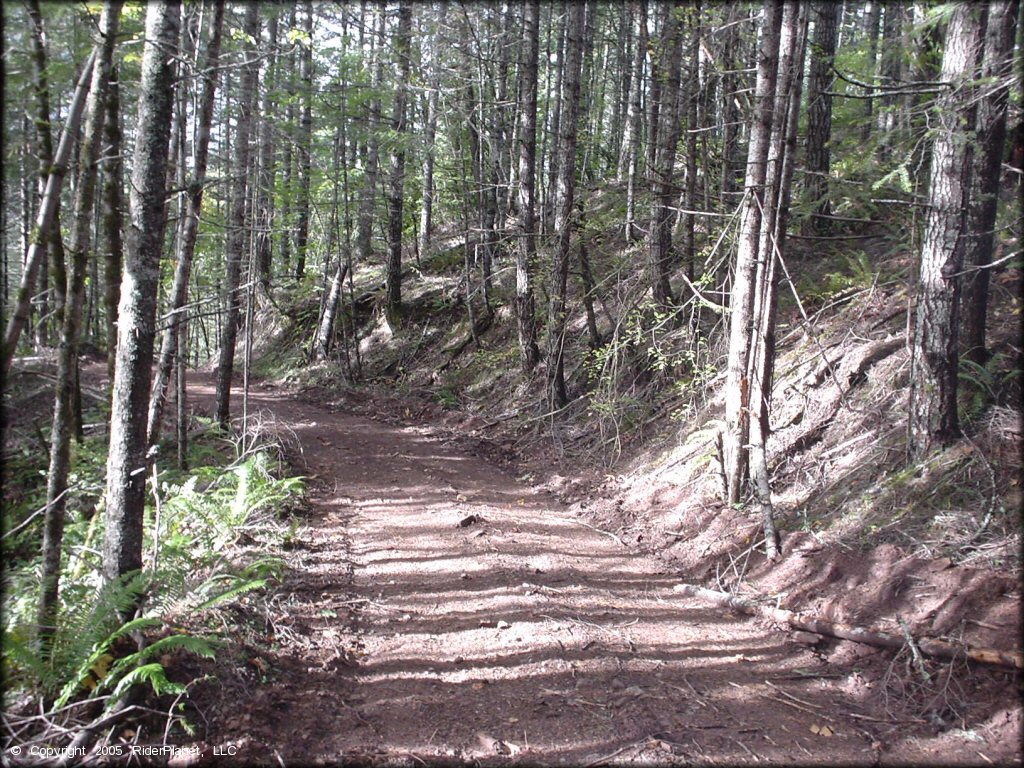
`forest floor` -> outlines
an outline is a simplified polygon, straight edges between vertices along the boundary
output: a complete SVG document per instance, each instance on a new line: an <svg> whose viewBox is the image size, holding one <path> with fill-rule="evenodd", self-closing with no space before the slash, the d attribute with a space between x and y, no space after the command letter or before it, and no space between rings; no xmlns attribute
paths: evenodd
<svg viewBox="0 0 1024 768"><path fill-rule="evenodd" d="M672 763L733 764L1003 764L1020 762L1013 675L980 670L984 684L971 691L959 673L933 689L956 704L951 722L936 722L901 705L891 683L907 670L878 655L873 663L855 654L839 664L781 629L684 596L673 589L682 579L675 567L627 548L617 536L582 521L567 504L451 433L404 418L382 419L369 402L345 407L267 383L252 388L250 410L260 409L302 445L296 468L309 478L309 506L288 555L289 571L269 602L265 643L247 647L234 668L218 670L218 681L197 692L196 703L206 721L205 744L236 764L382 763L407 765L524 762L530 764ZM192 397L207 409L213 392L209 378L198 375Z"/></svg>

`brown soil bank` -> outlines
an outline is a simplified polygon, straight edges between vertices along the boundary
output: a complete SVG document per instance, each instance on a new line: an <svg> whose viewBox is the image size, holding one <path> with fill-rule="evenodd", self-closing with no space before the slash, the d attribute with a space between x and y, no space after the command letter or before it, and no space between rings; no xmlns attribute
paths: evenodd
<svg viewBox="0 0 1024 768"><path fill-rule="evenodd" d="M433 430L371 419L268 389L254 399L296 432L314 487L308 524L300 530L288 577L272 601L266 646L249 650L199 701L208 722L207 743L239 764L382 763L401 765L499 763L596 765L610 762L672 764L979 764L1019 762L1020 714L1016 674L962 663L912 663L910 652L894 655L852 643L820 643L678 594L681 565L639 553L633 531L602 532L549 492L530 485ZM916 631L929 613L948 630L1014 636L1016 616L1005 607L1010 581L992 581L904 557L895 549L835 558L808 535L789 535L784 562L769 569L732 555L736 573L752 577L752 589L809 604L838 618L859 618L830 596L843 592L875 614L896 607ZM740 513L709 510L708 527L747 524ZM982 609L971 626L959 625L964 601ZM699 539L684 546L720 569L724 558L699 555Z"/></svg>

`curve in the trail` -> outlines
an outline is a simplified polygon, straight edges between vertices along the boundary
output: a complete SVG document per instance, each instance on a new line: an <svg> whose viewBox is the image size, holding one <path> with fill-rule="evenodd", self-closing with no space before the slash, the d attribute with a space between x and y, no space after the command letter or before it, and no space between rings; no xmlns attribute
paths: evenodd
<svg viewBox="0 0 1024 768"><path fill-rule="evenodd" d="M311 477L311 512L292 557L290 574L275 597L275 648L265 650L271 671L267 682L237 695L239 712L210 724L216 742L237 747L236 760L293 763L356 761L455 762L481 760L584 764L613 760L874 764L880 756L879 713L843 675L777 630L680 596L671 589L678 580L650 559L632 554L612 537L577 522L557 501L477 457L462 452L424 428L391 426L268 389L255 392L250 400L295 433Z"/></svg>

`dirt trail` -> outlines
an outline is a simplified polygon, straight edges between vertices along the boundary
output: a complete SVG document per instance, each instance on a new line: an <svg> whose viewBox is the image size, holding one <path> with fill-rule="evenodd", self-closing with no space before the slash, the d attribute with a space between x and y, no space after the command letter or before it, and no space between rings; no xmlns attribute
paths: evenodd
<svg viewBox="0 0 1024 768"><path fill-rule="evenodd" d="M569 515L556 500L421 428L393 426L340 412L268 388L254 392L252 402L295 431L311 476L313 512L301 530L288 575L276 598L275 645L264 652L267 681L225 693L235 705L211 714L210 735L214 744L235 746L239 763L396 762L516 761L586 765L602 761L856 764L894 761L980 761L976 743L940 744L923 725L891 722L877 694L854 670L831 667L784 632L683 597L671 590L678 578Z"/></svg>

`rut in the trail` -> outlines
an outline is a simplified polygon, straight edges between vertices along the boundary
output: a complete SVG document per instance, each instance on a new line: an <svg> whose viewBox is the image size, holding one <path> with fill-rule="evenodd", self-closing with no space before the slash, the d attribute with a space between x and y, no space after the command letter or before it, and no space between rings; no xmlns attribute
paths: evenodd
<svg viewBox="0 0 1024 768"><path fill-rule="evenodd" d="M568 515L555 500L419 428L391 426L266 392L254 395L255 406L269 408L298 435L311 477L313 510L276 604L276 652L266 654L273 672L269 682L242 696L242 713L213 724L214 738L241 747L237 759L297 763L316 761L526 759L530 762L585 764L614 754L616 760L744 762L748 761L874 763L882 743L900 750L899 725L881 724L884 717L845 671L832 669L785 633L684 598L671 590L678 578ZM917 742L913 755L928 755Z"/></svg>

